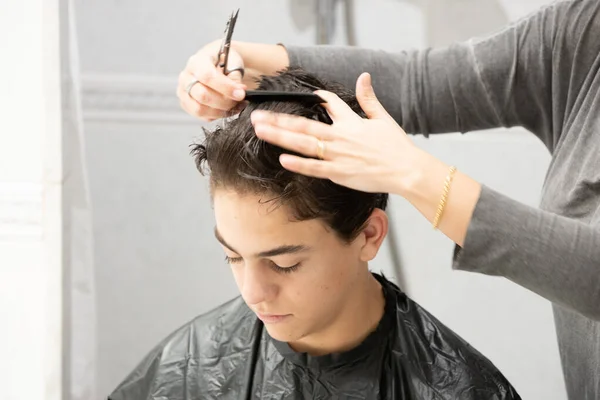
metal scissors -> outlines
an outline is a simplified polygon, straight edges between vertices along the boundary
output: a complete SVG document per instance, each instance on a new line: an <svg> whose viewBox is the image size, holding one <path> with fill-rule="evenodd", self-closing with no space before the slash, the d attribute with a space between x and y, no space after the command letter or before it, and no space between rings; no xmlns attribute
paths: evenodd
<svg viewBox="0 0 600 400"><path fill-rule="evenodd" d="M286 92L278 91L254 90L247 90L246 95L244 100L252 102L283 101L292 101L301 102L307 104L319 104L327 102L319 96L313 93ZM232 13L226 25L224 36L220 49L217 55L216 67L223 68L223 72L226 76L235 71L239 71L244 78L244 68L240 67L228 69L229 54L233 32L239 12L239 8L236 11Z"/></svg>
<svg viewBox="0 0 600 400"><path fill-rule="evenodd" d="M239 12L239 8L236 11L232 13L226 25L224 36L220 49L217 56L216 66L222 68L225 75L229 75L231 73L235 71L239 71L243 78L244 74L244 68L242 67L234 68L230 70L228 68L229 54L233 32L237 19Z"/></svg>

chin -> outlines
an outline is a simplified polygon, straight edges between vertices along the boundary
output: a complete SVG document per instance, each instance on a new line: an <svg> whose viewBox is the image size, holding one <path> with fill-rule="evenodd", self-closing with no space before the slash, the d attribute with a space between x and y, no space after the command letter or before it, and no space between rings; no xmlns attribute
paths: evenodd
<svg viewBox="0 0 600 400"><path fill-rule="evenodd" d="M301 339L306 335L299 334L299 330L290 327L286 327L281 324L278 326L270 326L265 324L265 327L270 336L274 339L281 342L294 342Z"/></svg>

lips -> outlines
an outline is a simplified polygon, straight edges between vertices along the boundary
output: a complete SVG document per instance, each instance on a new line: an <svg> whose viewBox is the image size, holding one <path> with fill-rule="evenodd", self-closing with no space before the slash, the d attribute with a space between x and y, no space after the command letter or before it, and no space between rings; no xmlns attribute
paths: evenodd
<svg viewBox="0 0 600 400"><path fill-rule="evenodd" d="M289 318L292 314L283 315L265 314L257 313L257 317L266 324L274 324L282 322Z"/></svg>

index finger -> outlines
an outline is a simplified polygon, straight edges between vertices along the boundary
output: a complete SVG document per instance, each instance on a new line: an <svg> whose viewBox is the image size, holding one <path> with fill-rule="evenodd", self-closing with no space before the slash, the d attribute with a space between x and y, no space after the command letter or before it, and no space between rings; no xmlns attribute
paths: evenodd
<svg viewBox="0 0 600 400"><path fill-rule="evenodd" d="M202 58L201 60L197 60L189 66L190 72L199 82L219 93L230 98L238 101L243 99L245 95L245 85L236 81L225 75L206 58Z"/></svg>
<svg viewBox="0 0 600 400"><path fill-rule="evenodd" d="M350 118L361 118L350 107L350 106L339 97L335 94L331 92L323 90L318 90L314 92L320 97L327 102L320 104L325 108L332 119L334 123L340 120Z"/></svg>

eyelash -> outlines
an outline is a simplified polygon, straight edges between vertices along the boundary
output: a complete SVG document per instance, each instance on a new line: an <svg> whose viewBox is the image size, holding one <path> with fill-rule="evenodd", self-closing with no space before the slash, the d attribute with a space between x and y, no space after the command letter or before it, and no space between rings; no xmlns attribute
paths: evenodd
<svg viewBox="0 0 600 400"><path fill-rule="evenodd" d="M270 263L270 267L274 270L279 273L283 273L285 274L294 272L300 267L300 263L298 263L292 266L288 267L281 267L271 261ZM242 261L242 257L233 257L225 256L225 261L230 264L234 264L239 263Z"/></svg>

